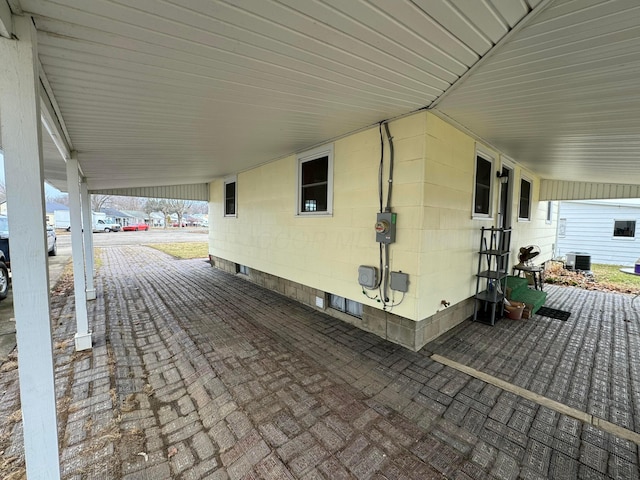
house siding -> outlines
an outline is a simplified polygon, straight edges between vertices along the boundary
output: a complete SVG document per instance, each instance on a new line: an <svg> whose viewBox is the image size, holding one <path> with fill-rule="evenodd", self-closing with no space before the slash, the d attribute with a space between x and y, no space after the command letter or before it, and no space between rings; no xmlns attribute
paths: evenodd
<svg viewBox="0 0 640 480"><path fill-rule="evenodd" d="M237 174L237 216L229 218L223 215L223 180L212 181L210 195L210 252L215 262L226 261L248 266L251 270L290 281L318 292L331 293L365 304L361 327L415 350L471 315L473 304L469 299L474 294L480 227L493 225L497 206L497 184L492 198L494 218L481 220L473 219L471 213L474 182L474 162L477 145L495 157L494 169L500 165L500 155L429 112L422 112L389 123L395 149L392 207L397 216L397 241L390 246L390 270L409 273L409 290L404 297L399 292L392 298L401 303L385 314L384 326L375 318L382 305L364 295L357 281L358 265L379 266L379 248L373 228L379 205L377 185L380 154L379 128L374 128L334 141L334 174L333 215L312 217L296 216L297 161L294 155ZM540 179L528 172L524 173L533 181L532 218L530 222L514 222L513 248L534 243L542 246L545 258L551 258L556 226L545 224L546 204L537 202ZM516 165L514 172L513 212L516 216L521 169ZM388 169L388 149L385 138L385 168ZM384 174L384 198L386 203L387 170ZM453 305L445 310L441 300Z"/></svg>
<svg viewBox="0 0 640 480"><path fill-rule="evenodd" d="M592 202L561 202L559 218L566 219L564 236L558 234L558 245L557 254L562 257L571 252L581 252L591 254L591 263L597 263L617 265L634 265L640 254L640 242L637 238L640 234L637 229L635 238L613 238L614 220L636 220L636 229L640 228L640 206L633 206L622 203L617 204Z"/></svg>

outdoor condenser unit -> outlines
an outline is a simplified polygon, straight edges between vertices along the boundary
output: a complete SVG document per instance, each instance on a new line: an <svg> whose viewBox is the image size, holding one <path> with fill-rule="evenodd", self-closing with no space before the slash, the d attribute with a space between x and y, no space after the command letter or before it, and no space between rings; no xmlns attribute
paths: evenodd
<svg viewBox="0 0 640 480"><path fill-rule="evenodd" d="M566 258L565 267L568 269L574 270L591 271L591 255L587 253L581 252L572 252L566 254Z"/></svg>

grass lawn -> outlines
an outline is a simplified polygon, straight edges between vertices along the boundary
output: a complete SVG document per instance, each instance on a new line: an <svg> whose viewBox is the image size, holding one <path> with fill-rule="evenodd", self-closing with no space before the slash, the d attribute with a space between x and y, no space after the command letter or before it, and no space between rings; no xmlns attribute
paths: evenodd
<svg viewBox="0 0 640 480"><path fill-rule="evenodd" d="M593 290L614 291L625 293L640 293L640 276L635 276L619 272L623 266L615 265L591 264L591 274L566 270L560 262L551 262L545 274L545 282L550 283L564 285L576 286Z"/></svg>
<svg viewBox="0 0 640 480"><path fill-rule="evenodd" d="M183 243L150 244L146 245L147 246L164 252L176 258L181 259L208 258L208 242L185 242Z"/></svg>
<svg viewBox="0 0 640 480"><path fill-rule="evenodd" d="M597 282L604 283L609 283L634 288L640 288L640 276L636 276L620 272L620 268L624 266L607 265L599 264L595 264L591 266Z"/></svg>

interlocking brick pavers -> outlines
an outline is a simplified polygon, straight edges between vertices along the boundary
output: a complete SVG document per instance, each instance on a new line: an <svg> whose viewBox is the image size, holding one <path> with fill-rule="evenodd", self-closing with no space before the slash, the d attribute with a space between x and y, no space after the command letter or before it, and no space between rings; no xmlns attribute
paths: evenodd
<svg viewBox="0 0 640 480"><path fill-rule="evenodd" d="M56 370L63 415L61 425L63 478L361 478L467 478L636 478L638 474L638 446L433 361L429 356L434 351L581 409L591 408L633 429L640 383L640 369L629 358L638 345L638 317L630 313L624 325L609 311L623 301L579 292L577 302L562 290L552 291L549 300L578 310L568 322L538 318L518 322L502 321L492 328L466 322L420 352L411 352L231 275L213 269L201 260L179 261L144 247L105 248L97 281L98 300L89 304L95 343L92 353L74 354L70 344L56 349ZM66 321L73 309L73 298L61 296L52 305L59 321L55 339L73 338L73 325ZM7 434L19 446L19 420ZM6 405L16 404L15 395L8 394ZM610 373L619 366L622 376Z"/></svg>

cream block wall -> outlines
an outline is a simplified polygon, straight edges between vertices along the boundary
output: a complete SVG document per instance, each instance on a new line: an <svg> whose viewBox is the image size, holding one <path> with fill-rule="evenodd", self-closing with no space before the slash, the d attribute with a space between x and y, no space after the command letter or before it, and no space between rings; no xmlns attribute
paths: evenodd
<svg viewBox="0 0 640 480"><path fill-rule="evenodd" d="M439 118L429 113L427 117L425 166L424 227L422 234L420 266L421 275L420 290L421 294L418 300L419 317L428 318L441 309L441 300L455 304L475 294L475 277L477 262L476 250L479 243L479 230L481 226L491 226L491 221L471 219L473 193L476 144L474 140Z"/></svg>
<svg viewBox="0 0 640 480"><path fill-rule="evenodd" d="M210 254L280 277L379 308L380 304L365 298L357 281L358 265L379 266L379 250L373 227L379 207L377 186L380 151L379 131L377 127L334 141L333 216L304 217L295 215L297 164L295 155L237 174L238 217L228 218L223 217L223 180L212 182L210 210ZM494 226L497 219L472 219L472 208L476 147L493 156L495 170L501 165L500 153L493 151L429 112L422 112L390 123L396 153L394 175L392 207L398 215L397 241L390 246L392 271L400 270L409 274L409 292L401 305L393 309L394 314L414 320L429 318L442 309L441 299L456 305L474 295L481 226ZM512 254L516 254L521 245L538 244L543 250L541 261L550 258L552 245L555 240L556 217L551 225L546 223L546 202L538 202L540 179L511 162L514 167ZM516 221L521 173L533 181L532 219L526 223ZM388 164L388 145L385 138L384 205L386 201ZM497 212L498 190L496 181L492 212ZM512 255L512 263L517 263L517 257Z"/></svg>
<svg viewBox="0 0 640 480"><path fill-rule="evenodd" d="M518 263L517 257L520 247L527 246L533 244L539 246L542 253L535 259L535 263L541 263L552 258L556 239L557 219L557 202L553 202L552 223L546 223L547 211L547 201L539 202L540 178L517 166L515 170L516 178L514 196L512 207L513 212L512 256L513 264ZM520 189L520 180L521 176L533 180L532 191L531 217L529 221L517 220Z"/></svg>
<svg viewBox="0 0 640 480"><path fill-rule="evenodd" d="M379 266L379 246L375 239L374 226L379 209L378 190L378 171L380 155L380 139L377 127L334 142L333 216L295 216L296 202L297 160L293 155L237 175L238 218L224 218L223 213L223 180L211 183L210 226L210 253L214 255L258 270L377 307L379 302L367 299L357 281L359 265ZM395 161L392 206L398 217L397 241L391 246L391 269L410 273L410 290L402 304L394 309L392 313L416 320L417 268L419 259L422 216L425 114L392 122L389 126L394 141ZM385 138L384 205L387 197L388 146Z"/></svg>
<svg viewBox="0 0 640 480"><path fill-rule="evenodd" d="M427 318L442 309L440 301L445 300L454 305L474 295L481 227L497 226L498 198L498 183L494 184L492 203L493 217L486 219L472 219L472 207L476 148L494 158L494 170L500 168L502 159L500 153L478 142L433 114L428 113L426 124L424 219L420 260L420 280L418 304L418 318ZM520 246L535 244L540 246L543 252L539 259L539 263L551 258L556 226L555 215L552 224L546 224L546 202L538 202L540 179L514 162L509 162L514 168L512 207L512 264L517 263L517 253ZM521 174L532 181L532 212L530 221L517 221Z"/></svg>

